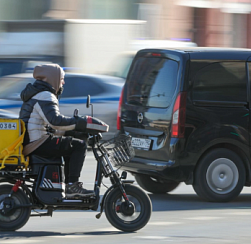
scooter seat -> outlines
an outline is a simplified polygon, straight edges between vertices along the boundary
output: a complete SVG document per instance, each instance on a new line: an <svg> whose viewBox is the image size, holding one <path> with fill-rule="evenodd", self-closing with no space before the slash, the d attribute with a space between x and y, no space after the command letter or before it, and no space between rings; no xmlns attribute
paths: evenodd
<svg viewBox="0 0 251 244"><path fill-rule="evenodd" d="M39 164L52 164L61 165L63 164L62 157L51 157L47 158L36 155L35 154L31 154L30 156L29 154L29 163L30 165Z"/></svg>
<svg viewBox="0 0 251 244"><path fill-rule="evenodd" d="M62 157L52 157L48 158L42 157L34 154L30 154L32 155L29 155L29 164L32 170L31 170L30 174L34 174L37 175L42 168L46 165L63 165L63 162Z"/></svg>

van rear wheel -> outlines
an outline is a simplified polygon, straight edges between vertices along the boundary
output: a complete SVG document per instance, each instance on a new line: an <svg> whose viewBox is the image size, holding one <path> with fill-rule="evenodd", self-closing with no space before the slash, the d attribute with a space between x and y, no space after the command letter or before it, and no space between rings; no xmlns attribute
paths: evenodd
<svg viewBox="0 0 251 244"><path fill-rule="evenodd" d="M158 179L147 175L137 174L136 173L135 178L140 187L149 192L157 194L162 194L173 191L175 189L176 189L180 182L170 181L161 181Z"/></svg>
<svg viewBox="0 0 251 244"><path fill-rule="evenodd" d="M237 154L232 151L228 149L217 149L210 152L202 158L195 172L195 177L193 187L198 196L199 196L205 200L215 202L227 202L232 200L239 195L242 190L245 183L246 173L244 165L241 159Z"/></svg>

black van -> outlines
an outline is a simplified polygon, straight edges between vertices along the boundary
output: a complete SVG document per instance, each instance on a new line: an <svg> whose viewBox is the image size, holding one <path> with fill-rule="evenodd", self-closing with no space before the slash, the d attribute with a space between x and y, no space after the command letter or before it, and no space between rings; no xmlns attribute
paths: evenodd
<svg viewBox="0 0 251 244"><path fill-rule="evenodd" d="M166 193L176 188L182 182L193 185L195 192L202 198L208 201L215 201L222 202L229 201L238 196L244 185L249 187L251 182L250 139L250 96L251 50L245 49L199 48L171 49L145 49L138 52L133 61L121 96L118 114L117 126L121 133L131 134L136 155L131 162L123 166L123 169L132 173L141 187L152 193Z"/></svg>

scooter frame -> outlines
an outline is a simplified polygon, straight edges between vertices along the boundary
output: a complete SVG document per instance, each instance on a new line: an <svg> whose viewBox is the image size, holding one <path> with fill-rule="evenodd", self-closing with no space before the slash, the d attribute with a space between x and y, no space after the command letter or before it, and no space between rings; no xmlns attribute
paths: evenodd
<svg viewBox="0 0 251 244"><path fill-rule="evenodd" d="M10 193L9 192L9 197L21 187L28 197L30 201L30 204L12 206L12 208L8 208L8 205L1 209L2 213L6 214L14 209L19 208L30 208L36 212L35 209L47 209L47 213L42 213L38 212L35 214L31 214L30 217L39 216L37 217L46 216L52 216L53 210L97 210L100 202L100 211L96 216L96 218L100 218L103 211L104 207L105 200L108 194L115 188L119 188L126 204L129 208L131 204L128 198L124 189L124 184L131 184L135 181L125 180L127 175L125 171L119 176L118 172L114 169L109 159L108 153L100 149L101 145L98 143L102 137L100 133L92 136L89 140L87 145L91 146L94 156L97 162L95 183L94 184L94 188L95 196L78 199L58 199L58 202L56 204L43 201L39 198L38 191L41 180L42 174L42 170L34 180L34 175L32 175L32 171L0 171L0 183L6 182L14 184ZM100 201L100 189L103 177L109 177L112 184L107 190L103 196L102 200ZM60 166L58 163L54 165ZM53 166L53 163L49 164Z"/></svg>

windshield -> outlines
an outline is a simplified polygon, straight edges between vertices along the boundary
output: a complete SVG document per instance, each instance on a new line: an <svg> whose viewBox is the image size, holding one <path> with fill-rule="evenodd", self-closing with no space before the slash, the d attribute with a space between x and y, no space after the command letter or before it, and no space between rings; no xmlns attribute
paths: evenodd
<svg viewBox="0 0 251 244"><path fill-rule="evenodd" d="M33 83L33 79L29 78L25 78L7 77L9 78L4 78L0 79L0 99L7 99L16 100L20 100L20 95L21 91L25 88L28 83Z"/></svg>
<svg viewBox="0 0 251 244"><path fill-rule="evenodd" d="M126 98L128 104L141 105L141 106L154 107L164 108L169 106L172 100L176 86L177 81L178 67L178 62L164 58L150 57L152 58L145 58L141 57L136 59L134 63L131 71L128 76L127 83L127 93Z"/></svg>

